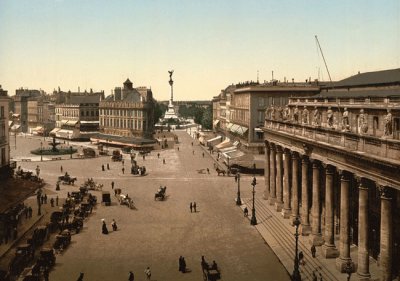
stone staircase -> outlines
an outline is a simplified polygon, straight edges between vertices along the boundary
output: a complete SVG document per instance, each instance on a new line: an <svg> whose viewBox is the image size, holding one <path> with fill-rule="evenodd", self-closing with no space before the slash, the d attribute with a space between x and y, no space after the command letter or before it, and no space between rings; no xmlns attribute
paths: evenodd
<svg viewBox="0 0 400 281"><path fill-rule="evenodd" d="M272 206L268 206L265 200L256 198L255 208L258 225L256 227L262 236L273 250L282 263L291 275L294 268L295 246L295 239L294 235L295 231L295 227L290 225L291 219L284 219L280 213L273 210ZM317 275L318 281L322 280L327 281L339 281L346 280L347 276L336 271L334 273L319 260L323 259L317 246L317 257L313 258L310 251L311 243L310 245L308 237L299 236L298 251L303 251L305 264L301 265L299 269L303 280L308 280L312 281L313 271ZM251 217L252 199L246 198L241 200L244 204L242 208L247 207L249 211L249 220Z"/></svg>

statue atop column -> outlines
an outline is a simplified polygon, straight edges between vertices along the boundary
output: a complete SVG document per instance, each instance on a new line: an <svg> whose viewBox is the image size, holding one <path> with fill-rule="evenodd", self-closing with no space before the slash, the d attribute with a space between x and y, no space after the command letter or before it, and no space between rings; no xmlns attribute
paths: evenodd
<svg viewBox="0 0 400 281"><path fill-rule="evenodd" d="M293 114L293 121L296 123L298 123L299 119L299 110L297 105L296 104Z"/></svg>
<svg viewBox="0 0 400 281"><path fill-rule="evenodd" d="M174 70L170 70L172 71L168 71L170 77L170 81L172 81L172 77Z"/></svg>
<svg viewBox="0 0 400 281"><path fill-rule="evenodd" d="M333 111L331 107L328 107L327 114L327 126L330 128L334 127L333 126Z"/></svg>
<svg viewBox="0 0 400 281"><path fill-rule="evenodd" d="M342 117L342 130L345 131L350 131L349 118L349 114L347 109L345 106L344 111Z"/></svg>
<svg viewBox="0 0 400 281"><path fill-rule="evenodd" d="M368 129L368 126L367 119L364 113L364 109L360 109L360 113L358 119L358 130L360 134L363 134L367 133Z"/></svg>
<svg viewBox="0 0 400 281"><path fill-rule="evenodd" d="M317 106L314 107L313 118L313 123L311 123L315 126L320 126L321 120L321 115L320 111L319 111Z"/></svg>
<svg viewBox="0 0 400 281"><path fill-rule="evenodd" d="M304 106L304 108L302 112L302 120L303 122L301 123L305 124L309 124L309 112L306 106Z"/></svg>

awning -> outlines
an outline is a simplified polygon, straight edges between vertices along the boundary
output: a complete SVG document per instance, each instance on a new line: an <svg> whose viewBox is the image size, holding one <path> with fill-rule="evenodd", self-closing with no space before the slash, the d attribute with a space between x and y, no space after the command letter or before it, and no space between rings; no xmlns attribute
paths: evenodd
<svg viewBox="0 0 400 281"><path fill-rule="evenodd" d="M36 131L40 131L39 132L44 130L42 126L38 126L32 130Z"/></svg>
<svg viewBox="0 0 400 281"><path fill-rule="evenodd" d="M213 142L217 141L223 138L221 137L223 136L217 136L217 137L207 140L207 143L210 144Z"/></svg>
<svg viewBox="0 0 400 281"><path fill-rule="evenodd" d="M229 131L230 129L234 124L232 123L227 123L229 124L226 126Z"/></svg>
<svg viewBox="0 0 400 281"><path fill-rule="evenodd" d="M51 130L49 134L54 134L60 130L60 128L54 128L52 131Z"/></svg>
<svg viewBox="0 0 400 281"><path fill-rule="evenodd" d="M99 121L80 121L80 124L99 124Z"/></svg>
<svg viewBox="0 0 400 281"><path fill-rule="evenodd" d="M73 126L77 124L78 122L78 120L69 120L67 124L68 125Z"/></svg>
<svg viewBox="0 0 400 281"><path fill-rule="evenodd" d="M260 128L254 128L254 131L258 132L262 132L264 131Z"/></svg>
<svg viewBox="0 0 400 281"><path fill-rule="evenodd" d="M235 151L238 149L234 146L228 146L230 147L223 148L219 150L220 152L225 153Z"/></svg>
<svg viewBox="0 0 400 281"><path fill-rule="evenodd" d="M235 157L232 157L229 161L230 166L232 166L234 165L243 167L251 169L254 167L254 163L255 164L257 169L263 169L265 164L261 157L260 159L258 156L258 155L247 154L243 154L243 155ZM238 155L240 154L236 154L234 155Z"/></svg>
<svg viewBox="0 0 400 281"><path fill-rule="evenodd" d="M230 139L228 138L226 139L222 142L216 145L215 148L219 149L229 146L231 146L230 141Z"/></svg>
<svg viewBox="0 0 400 281"><path fill-rule="evenodd" d="M213 124L215 126L217 126L220 121L220 119L219 121L218 119L214 121Z"/></svg>
<svg viewBox="0 0 400 281"><path fill-rule="evenodd" d="M234 150L236 151L232 151L223 153L226 157L230 159L234 159L242 156L246 154L245 153L239 150Z"/></svg>

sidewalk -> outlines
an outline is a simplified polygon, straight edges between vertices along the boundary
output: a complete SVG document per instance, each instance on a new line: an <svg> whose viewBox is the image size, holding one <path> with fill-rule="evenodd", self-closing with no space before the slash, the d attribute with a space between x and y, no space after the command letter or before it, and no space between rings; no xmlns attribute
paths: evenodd
<svg viewBox="0 0 400 281"><path fill-rule="evenodd" d="M260 198L256 198L255 206L256 212L256 216L258 224L255 227L263 238L272 249L291 275L294 268L295 246L295 227L290 224L291 219L284 219L281 213L274 210L274 206L269 205L268 201ZM327 259L322 256L322 247L317 247L316 258L313 258L310 251L312 235L304 236L299 235L298 252L302 251L304 255L305 264L300 266L300 272L303 280L312 280L312 273L315 271L319 281L322 275L322 280L341 281L347 281L347 274L339 272L336 268L336 259ZM379 275L379 270L376 261L370 258L370 266L371 280L377 280ZM251 216L252 202L252 198L242 198L243 205L241 207L241 212L247 206L249 213L248 219L250 220ZM351 248L351 257L353 262L357 263L357 247L353 245ZM336 247L339 248L339 240L337 234L335 240ZM352 278L357 279L357 273L353 273Z"/></svg>

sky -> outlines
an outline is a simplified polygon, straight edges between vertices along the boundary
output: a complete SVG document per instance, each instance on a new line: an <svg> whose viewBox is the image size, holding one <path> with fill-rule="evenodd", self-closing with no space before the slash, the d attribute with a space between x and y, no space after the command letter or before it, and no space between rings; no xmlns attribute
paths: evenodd
<svg viewBox="0 0 400 281"><path fill-rule="evenodd" d="M273 1L267 0L89 0L0 0L0 86L14 96L16 88L42 89L49 93L59 87L63 90L104 90L108 96L115 87L120 87L128 77L135 87L146 86L152 89L154 97L158 100L167 100L170 96L169 75L167 70L174 70L174 100L210 100L230 84L257 79L258 72L260 82L272 80L272 70L276 79L302 81L310 78L324 80L329 79L315 39L317 34L333 80L339 80L361 72L400 68L400 0L312 0L308 1L292 0Z"/></svg>

